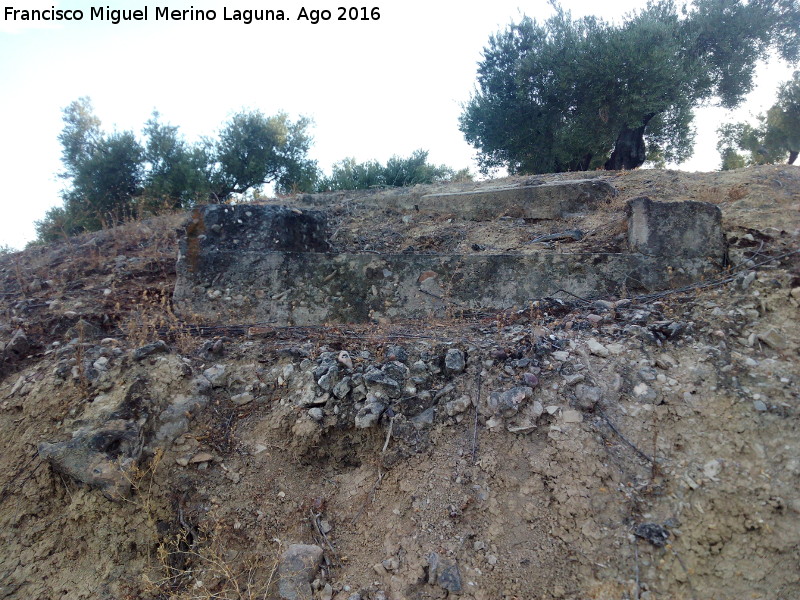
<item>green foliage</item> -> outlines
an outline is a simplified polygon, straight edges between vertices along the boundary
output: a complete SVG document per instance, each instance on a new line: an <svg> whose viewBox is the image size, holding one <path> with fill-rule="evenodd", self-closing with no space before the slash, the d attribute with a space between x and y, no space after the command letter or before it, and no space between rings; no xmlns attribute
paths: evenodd
<svg viewBox="0 0 800 600"><path fill-rule="evenodd" d="M478 67L477 90L463 108L459 126L467 141L479 151L478 161L483 172L504 166L512 173L551 172L600 168L635 168L647 159L681 161L691 155L693 106L715 97L725 106L736 106L752 88L755 63L774 49L786 60L795 60L800 52L800 9L793 0L698 0L680 13L672 0L656 0L618 26L593 16L575 20L555 3L556 14L542 24L527 17L491 37Z"/></svg>
<svg viewBox="0 0 800 600"><path fill-rule="evenodd" d="M367 189L375 187L381 187L385 185L383 177L383 167L378 161L370 161L363 163L356 163L355 158L346 158L333 165L331 177L322 177L316 187L320 191Z"/></svg>
<svg viewBox="0 0 800 600"><path fill-rule="evenodd" d="M161 123L157 111L143 128L144 144L140 143L131 131L104 134L88 98L81 98L63 109L64 127L59 137L62 147L63 178L70 182L62 195L64 206L52 209L35 225L40 241L50 241L82 232L119 224L125 220L165 209L171 210L189 207L198 202L225 202L235 194L260 190L264 184L274 181L278 190L307 191L314 189L318 174L315 162L306 157L312 141L308 131L310 121L302 117L293 123L284 112L268 118L258 111L241 112L233 116L222 128L217 139L208 138L197 144L188 144L180 134L178 127Z"/></svg>
<svg viewBox="0 0 800 600"><path fill-rule="evenodd" d="M143 178L143 150L132 132L115 132L97 141L89 157L81 163L79 172L72 178L72 189L65 193L64 197L66 210L71 213L84 215L83 227L90 230L108 226L114 226L135 215L135 198L141 194Z"/></svg>
<svg viewBox="0 0 800 600"><path fill-rule="evenodd" d="M331 177L322 177L316 187L320 191L367 189L377 187L401 187L443 181L470 179L469 171L465 169L457 172L444 165L436 166L428 163L428 152L420 149L415 151L407 158L392 156L384 166L376 160L358 164L353 158L345 159L333 165Z"/></svg>
<svg viewBox="0 0 800 600"><path fill-rule="evenodd" d="M234 194L241 194L250 189L258 190L266 183L274 181L283 189L290 189L295 183L305 188L316 168L316 164L305 157L312 140L306 131L311 122L304 118L292 123L284 112L268 118L258 111L237 113L222 129L216 142L209 144L212 149L209 179L212 196L221 202Z"/></svg>
<svg viewBox="0 0 800 600"><path fill-rule="evenodd" d="M209 196L209 187L205 172L208 162L208 158L202 147L190 145L179 135L179 127L160 123L158 112L154 111L153 116L146 123L142 133L146 139L143 157L147 168L144 184L144 200L153 210L162 207L178 208L191 206L195 201Z"/></svg>
<svg viewBox="0 0 800 600"><path fill-rule="evenodd" d="M789 164L793 163L800 149L800 71L796 71L791 80L780 86L776 103L765 113L757 116L758 125L754 126L743 122L725 124L718 129L719 139L717 148L722 158L722 170L734 169L756 164L773 164L787 160Z"/></svg>
<svg viewBox="0 0 800 600"><path fill-rule="evenodd" d="M94 116L91 101L84 97L72 103L63 110L64 127L59 137L62 147L62 160L65 170L60 176L71 181L71 186L63 193L64 207L50 210L43 221L35 223L40 239L47 240L119 223L134 211L134 199L140 194L143 177L143 149L131 132L115 132L106 136L102 134L99 120Z"/></svg>
<svg viewBox="0 0 800 600"><path fill-rule="evenodd" d="M76 235L85 230L81 222L82 220L79 216L69 213L65 207L53 207L47 211L44 218L35 222L34 224L37 235L37 242L51 242L65 239L73 235Z"/></svg>

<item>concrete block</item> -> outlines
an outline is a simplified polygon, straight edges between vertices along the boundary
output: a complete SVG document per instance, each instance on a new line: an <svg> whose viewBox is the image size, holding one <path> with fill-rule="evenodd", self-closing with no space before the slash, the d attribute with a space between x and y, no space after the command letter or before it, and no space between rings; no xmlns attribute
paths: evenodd
<svg viewBox="0 0 800 600"><path fill-rule="evenodd" d="M629 201L626 208L628 223L628 244L630 252L659 256L669 256L687 258L705 258L719 262L723 261L726 250L724 235L722 231L720 209L713 204L701 202L658 202L646 197L641 197Z"/></svg>

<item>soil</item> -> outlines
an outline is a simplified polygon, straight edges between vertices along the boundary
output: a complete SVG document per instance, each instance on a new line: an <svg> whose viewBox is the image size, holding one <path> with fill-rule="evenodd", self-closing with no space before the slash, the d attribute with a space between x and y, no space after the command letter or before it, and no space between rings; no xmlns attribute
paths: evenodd
<svg viewBox="0 0 800 600"><path fill-rule="evenodd" d="M459 598L470 599L782 599L800 598L800 253L800 168L765 166L716 174L644 170L603 174L619 194L585 220L558 223L507 218L481 223L377 209L363 199L474 189L499 183L463 183L314 198L332 212L336 250L442 252L614 251L624 242L624 203L638 195L664 201L700 200L720 206L732 263L718 278L690 289L598 302L574 298L544 299L503 312L437 321L285 328L186 323L173 316L170 305L180 215L160 217L0 257L0 342L4 343L0 387L0 599L276 598L280 556L292 544L316 544L324 549L323 564L315 575L313 597L355 600ZM148 398L146 422L176 399L196 393L204 401L186 410L187 427L165 440L148 437L124 472L131 493L116 497L72 478L39 455L39 444L71 440L73 433L97 423L106 407L130 397L135 385ZM386 413L370 428L352 426L359 402L323 393L311 371L346 350L353 368L340 364L343 375L401 362L410 369L394 416ZM492 414L490 398L526 385L531 390L518 414ZM460 591L432 573L431 554L457 567ZM586 235L580 240L532 245L536 236L579 227ZM197 393L197 377L216 365L225 366L225 378ZM169 350L137 358L134 350L162 338ZM452 348L465 356L464 370L449 368L443 359ZM599 175L584 173L544 176L546 181ZM436 415L425 425L421 408L436 405ZM309 206L307 197L274 201ZM321 421L309 410L312 404L324 409ZM509 431L540 408L523 429Z"/></svg>

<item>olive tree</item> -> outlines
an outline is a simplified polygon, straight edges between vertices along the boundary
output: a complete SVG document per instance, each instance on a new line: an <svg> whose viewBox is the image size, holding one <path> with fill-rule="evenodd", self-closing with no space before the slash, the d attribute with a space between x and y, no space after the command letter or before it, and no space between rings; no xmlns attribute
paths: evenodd
<svg viewBox="0 0 800 600"><path fill-rule="evenodd" d="M736 107L753 87L756 63L774 52L786 60L795 62L800 54L800 8L794 0L697 0L679 10L673 0L655 0L617 25L593 16L575 19L554 2L555 14L542 23L528 17L491 36L478 67L476 91L464 106L459 125L467 141L477 149L481 170L504 167L513 173L636 168L649 159L681 162L691 154L693 141L693 108L711 99L726 107Z"/></svg>

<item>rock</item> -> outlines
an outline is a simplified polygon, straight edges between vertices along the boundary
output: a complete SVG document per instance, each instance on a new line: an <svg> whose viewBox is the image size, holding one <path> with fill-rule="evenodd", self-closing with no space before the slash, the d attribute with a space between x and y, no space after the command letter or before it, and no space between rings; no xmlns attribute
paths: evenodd
<svg viewBox="0 0 800 600"><path fill-rule="evenodd" d="M386 571L396 571L399 567L399 562L398 558L394 557L390 557L390 558L383 560L381 564Z"/></svg>
<svg viewBox="0 0 800 600"><path fill-rule="evenodd" d="M227 338L218 338L220 339L208 340L200 347L199 354L204 360L212 360L217 359L224 354L224 345Z"/></svg>
<svg viewBox="0 0 800 600"><path fill-rule="evenodd" d="M455 384L449 383L441 389L435 392L434 397L433 395L433 400L437 402L444 398L446 398L452 394L455 390Z"/></svg>
<svg viewBox="0 0 800 600"><path fill-rule="evenodd" d="M337 360L341 365L350 370L354 369L353 368L353 363L349 353L343 350L339 352L337 356Z"/></svg>
<svg viewBox="0 0 800 600"><path fill-rule="evenodd" d="M332 600L333 596L333 589L330 583L326 583L319 592L318 600Z"/></svg>
<svg viewBox="0 0 800 600"><path fill-rule="evenodd" d="M653 523L643 523L638 525L634 531L634 535L640 538L645 539L653 545L657 547L665 547L670 536L670 532L660 525Z"/></svg>
<svg viewBox="0 0 800 600"><path fill-rule="evenodd" d="M128 472L141 455L140 428L136 423L120 419L112 419L93 429L89 428L77 431L70 440L53 444L44 442L39 445L38 452L40 457L49 461L54 469L64 474L99 490L110 500L118 500L130 496L132 476Z"/></svg>
<svg viewBox="0 0 800 600"><path fill-rule="evenodd" d="M602 390L598 387L580 384L576 386L574 391L576 403L575 404L576 408L585 411L591 411L600 400L602 396Z"/></svg>
<svg viewBox="0 0 800 600"><path fill-rule="evenodd" d="M197 464L205 462L209 462L213 460L213 455L208 452L199 452L192 457L189 461L190 464Z"/></svg>
<svg viewBox="0 0 800 600"><path fill-rule="evenodd" d="M406 350L401 346L395 345L391 345L386 348L386 360L391 361L397 361L405 364L408 360L408 354Z"/></svg>
<svg viewBox="0 0 800 600"><path fill-rule="evenodd" d="M639 378L643 381L655 381L657 374L655 370L649 367L643 367L637 371Z"/></svg>
<svg viewBox="0 0 800 600"><path fill-rule="evenodd" d="M364 380L369 391L378 397L399 398L401 394L401 388L399 383L380 370L374 369L367 372L364 376Z"/></svg>
<svg viewBox="0 0 800 600"><path fill-rule="evenodd" d="M417 425L424 426L431 425L434 423L436 414L436 406L432 406L410 419L411 422Z"/></svg>
<svg viewBox="0 0 800 600"><path fill-rule="evenodd" d="M141 360L148 356L158 353L164 353L169 352L169 347L163 340L159 340L156 342L145 345L138 348L133 352L133 359L137 361Z"/></svg>
<svg viewBox="0 0 800 600"><path fill-rule="evenodd" d="M569 386L573 386L585 380L585 375L580 373L573 373L575 374L565 375L564 376L565 383Z"/></svg>
<svg viewBox="0 0 800 600"><path fill-rule="evenodd" d="M759 340L774 350L781 350L786 349L788 345L785 337L780 332L773 328L772 328L762 333L758 333L757 336Z"/></svg>
<svg viewBox="0 0 800 600"><path fill-rule="evenodd" d="M565 351L554 351L551 355L554 359L561 362L566 361L569 357L569 352Z"/></svg>
<svg viewBox="0 0 800 600"><path fill-rule="evenodd" d="M90 340L99 339L103 337L103 331L95 325L81 318L76 324L68 329L65 337L69 339Z"/></svg>
<svg viewBox="0 0 800 600"><path fill-rule="evenodd" d="M533 389L527 386L518 386L503 392L491 392L487 400L487 407L489 414L494 415L511 416L517 413L520 409L525 400L531 398L533 394Z"/></svg>
<svg viewBox="0 0 800 600"><path fill-rule="evenodd" d="M464 413L472 404L471 400L468 396L464 395L455 400L449 402L445 404L445 411L447 415L452 417L458 414Z"/></svg>
<svg viewBox="0 0 800 600"><path fill-rule="evenodd" d="M379 399L373 396L368 396L366 405L357 412L355 419L355 427L361 429L369 428L377 424L386 407L384 403L380 402Z"/></svg>
<svg viewBox="0 0 800 600"><path fill-rule="evenodd" d="M628 202L626 209L628 225L628 246L631 252L660 256L691 258L707 258L720 262L725 258L726 248L721 222L721 210L711 203L689 201L677 202L657 202L645 197L639 197Z"/></svg>
<svg viewBox="0 0 800 600"><path fill-rule="evenodd" d="M605 346L594 339L590 338L587 342L587 346L590 352L595 355L605 358L609 356L610 352Z"/></svg>
<svg viewBox="0 0 800 600"><path fill-rule="evenodd" d="M169 405L159 414L156 430L152 440L145 449L152 450L150 444L158 445L171 442L180 435L189 430L189 416L197 410L203 407L208 403L208 399L202 396L195 396L175 395Z"/></svg>
<svg viewBox="0 0 800 600"><path fill-rule="evenodd" d="M723 465L721 461L717 459L712 459L703 465L703 472L704 476L716 482L716 477L721 472Z"/></svg>
<svg viewBox="0 0 800 600"><path fill-rule="evenodd" d="M189 386L189 390L191 394L196 394L200 395L205 394L209 392L211 388L211 383L203 374L198 375L191 380Z"/></svg>
<svg viewBox="0 0 800 600"><path fill-rule="evenodd" d="M754 400L753 405L754 409L759 412L766 412L768 409L767 405L761 400Z"/></svg>
<svg viewBox="0 0 800 600"><path fill-rule="evenodd" d="M350 377L345 377L335 385L332 390L333 395L338 399L341 399L347 396L347 394L351 391L351 387L352 381Z"/></svg>
<svg viewBox="0 0 800 600"><path fill-rule="evenodd" d="M796 300L800 301L800 287L796 287L791 290L790 295Z"/></svg>
<svg viewBox="0 0 800 600"><path fill-rule="evenodd" d="M422 360L418 360L411 365L411 372L416 375L428 374L428 368L426 363Z"/></svg>
<svg viewBox="0 0 800 600"><path fill-rule="evenodd" d="M522 377L525 384L530 387L534 387L538 385L539 379L535 374L526 372Z"/></svg>
<svg viewBox="0 0 800 600"><path fill-rule="evenodd" d="M313 594L311 584L322 560L323 549L317 545L294 544L289 546L282 556L278 568L278 592L280 600L312 600Z"/></svg>
<svg viewBox="0 0 800 600"><path fill-rule="evenodd" d="M639 400L649 402L653 402L657 397L656 392L646 384L643 381L634 387L633 391L633 395Z"/></svg>
<svg viewBox="0 0 800 600"><path fill-rule="evenodd" d="M460 349L454 348L449 348L445 356L445 368L448 373L453 374L457 374L463 372L465 368L465 358L464 354Z"/></svg>
<svg viewBox="0 0 800 600"><path fill-rule="evenodd" d="M486 420L486 425L490 430L494 430L499 427L503 424L503 420L502 416L493 416Z"/></svg>
<svg viewBox="0 0 800 600"><path fill-rule="evenodd" d="M230 399L235 404L239 406L243 406L252 402L253 398L252 394L248 392L232 395Z"/></svg>
<svg viewBox="0 0 800 600"><path fill-rule="evenodd" d="M602 300L598 300L593 303L593 307L599 308L606 311L611 311L616 309L616 303L612 301Z"/></svg>
<svg viewBox="0 0 800 600"><path fill-rule="evenodd" d="M443 558L441 558L437 553L433 552L428 555L427 582L432 585L437 585L451 593L459 595L462 591L462 585L460 571L458 565L455 561Z"/></svg>
<svg viewBox="0 0 800 600"><path fill-rule="evenodd" d="M308 413L311 418L320 423L324 418L324 413L323 409L318 407L313 408L309 409Z"/></svg>
<svg viewBox="0 0 800 600"><path fill-rule="evenodd" d="M398 361L393 361L385 364L381 369L386 375L401 385L408 378L410 371L406 365Z"/></svg>
<svg viewBox="0 0 800 600"><path fill-rule="evenodd" d="M27 355L30 349L30 345L27 337L25 333L22 329L17 329L12 335L11 340L6 345L4 350L6 355L13 360L21 360Z"/></svg>
<svg viewBox="0 0 800 600"><path fill-rule="evenodd" d="M669 370L670 368L674 368L678 366L677 361L670 355L666 353L661 353L663 354L658 355L655 360L656 366L664 370Z"/></svg>
<svg viewBox="0 0 800 600"><path fill-rule="evenodd" d="M323 376L329 372L332 367L336 366L335 362L328 358L323 358L317 366L313 368L312 373L315 380L319 380Z"/></svg>
<svg viewBox="0 0 800 600"><path fill-rule="evenodd" d="M739 284L742 290L747 290L756 278L756 271L750 271L744 274L737 278Z"/></svg>
<svg viewBox="0 0 800 600"><path fill-rule="evenodd" d="M203 375L208 381L213 388L217 388L224 387L227 383L227 379L228 379L225 365L216 364L211 367L203 371Z"/></svg>
<svg viewBox="0 0 800 600"><path fill-rule="evenodd" d="M568 409L563 411L562 416L562 420L566 423L581 423L583 420L583 416L581 412L576 410Z"/></svg>
<svg viewBox="0 0 800 600"><path fill-rule="evenodd" d="M317 384L320 388L326 392L331 392L336 382L339 370L335 371L331 368L328 372L323 375L318 379Z"/></svg>

